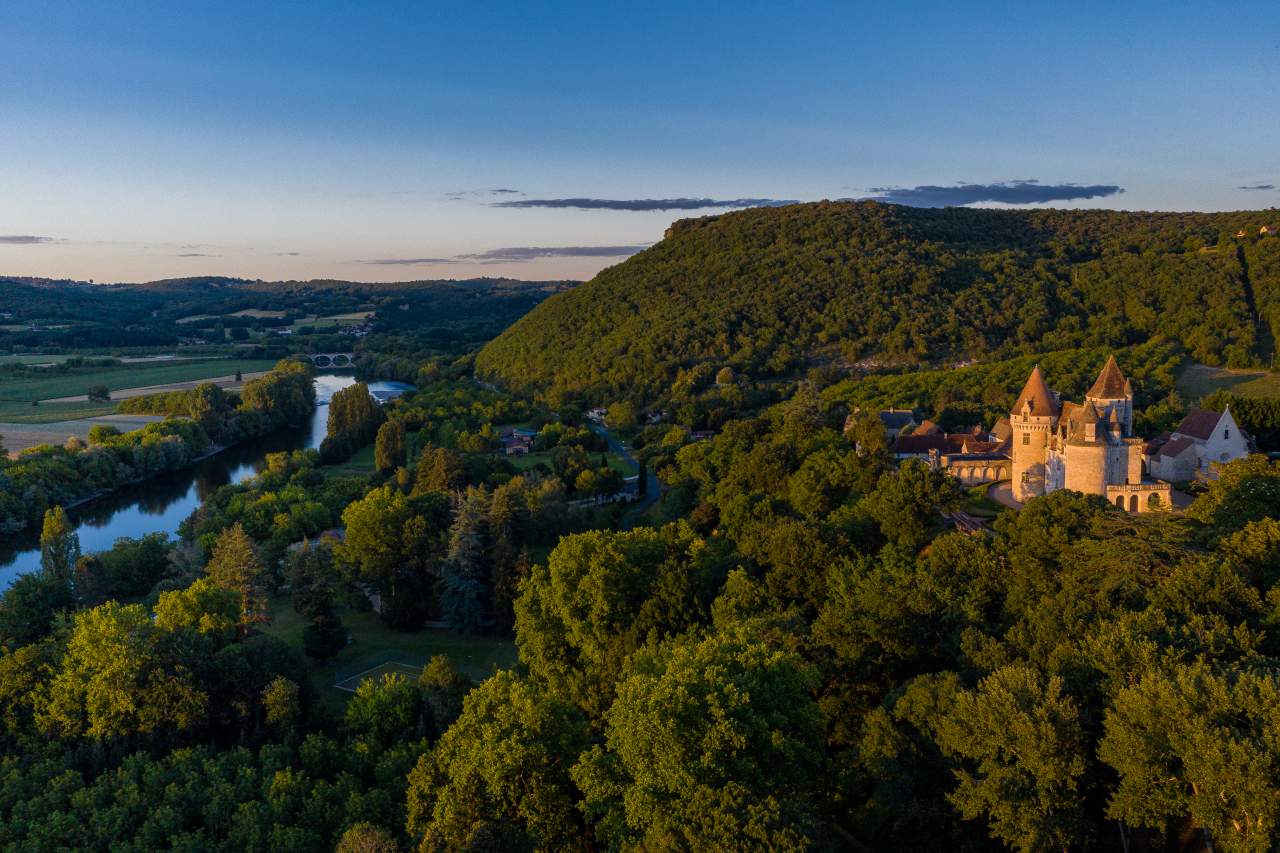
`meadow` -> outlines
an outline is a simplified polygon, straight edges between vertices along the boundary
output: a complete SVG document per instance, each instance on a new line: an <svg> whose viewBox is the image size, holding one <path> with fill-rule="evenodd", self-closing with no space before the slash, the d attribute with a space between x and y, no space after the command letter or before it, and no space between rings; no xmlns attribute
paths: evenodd
<svg viewBox="0 0 1280 853"><path fill-rule="evenodd" d="M344 707L351 693L334 686L339 683L386 663L396 663L419 668L435 655L447 654L458 669L478 681L489 676L497 669L509 668L517 662L517 653L513 640L504 638L462 635L445 629L430 628L415 632L401 632L388 627L373 613L342 609L339 614L352 639L335 657L321 664L309 659L312 681L323 704L335 709ZM272 598L270 605L271 621L262 631L281 639L300 652L303 648L302 635L307 621L294 610L290 596L280 595Z"/></svg>
<svg viewBox="0 0 1280 853"><path fill-rule="evenodd" d="M101 367L75 368L65 372L55 370L5 375L0 374L0 405L7 403L25 403L29 407L32 402L82 395L95 385L104 385L113 392L140 387L207 380L240 372L247 373L269 370L275 362L265 359L219 359L162 361ZM51 420L64 420L73 417L64 410ZM84 411L92 407L82 403L70 403ZM5 419L5 413L0 413L0 419ZM95 413L102 413L101 406Z"/></svg>
<svg viewBox="0 0 1280 853"><path fill-rule="evenodd" d="M1178 377L1175 386L1179 395L1187 402L1194 402L1221 389L1240 396L1264 398L1280 398L1280 373L1248 369L1233 369L1209 366L1201 364L1189 364Z"/></svg>

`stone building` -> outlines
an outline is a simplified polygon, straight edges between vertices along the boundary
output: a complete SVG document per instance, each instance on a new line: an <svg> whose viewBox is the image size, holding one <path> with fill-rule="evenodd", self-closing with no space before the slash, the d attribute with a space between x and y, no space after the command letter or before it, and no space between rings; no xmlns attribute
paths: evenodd
<svg viewBox="0 0 1280 853"><path fill-rule="evenodd" d="M1144 441L1133 435L1133 388L1111 356L1081 404L1063 401L1049 388L1039 367L1035 367L1009 415L1013 496L1021 502L1063 488L1100 496L1131 512L1171 507L1171 483L1147 477L1144 468Z"/></svg>
<svg viewBox="0 0 1280 853"><path fill-rule="evenodd" d="M1148 469L1153 476L1176 482L1198 478L1209 479L1215 476L1214 463L1223 463L1245 457L1250 451L1250 439L1238 426L1228 407L1222 412L1192 408L1172 434L1165 433L1152 440L1146 447Z"/></svg>

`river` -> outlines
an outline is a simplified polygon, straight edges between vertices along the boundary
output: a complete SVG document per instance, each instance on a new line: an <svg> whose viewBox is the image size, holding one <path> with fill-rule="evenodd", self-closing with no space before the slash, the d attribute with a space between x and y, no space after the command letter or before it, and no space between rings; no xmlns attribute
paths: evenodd
<svg viewBox="0 0 1280 853"><path fill-rule="evenodd" d="M211 494L222 485L242 482L264 469L266 454L288 450L317 448L327 432L329 402L333 393L356 382L352 375L324 374L315 377L317 407L311 422L301 429L286 430L230 448L191 467L124 488L68 511L77 528L83 553L108 550L119 537L138 537L157 531L176 537L179 525ZM39 568L38 529L0 542L0 589L7 588L18 575ZM372 381L367 384L380 397L397 395L414 387L400 382Z"/></svg>

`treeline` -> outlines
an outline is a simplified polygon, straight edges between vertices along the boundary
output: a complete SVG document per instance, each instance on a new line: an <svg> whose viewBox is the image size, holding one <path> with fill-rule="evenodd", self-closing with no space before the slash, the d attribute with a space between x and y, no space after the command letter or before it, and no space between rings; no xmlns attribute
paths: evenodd
<svg viewBox="0 0 1280 853"><path fill-rule="evenodd" d="M73 438L63 446L42 445L24 450L16 459L0 458L0 532L14 533L39 520L51 506L66 506L140 480L188 466L211 446L211 435L224 444L267 433L286 425L297 425L309 418L314 406L314 392L309 365L293 361L281 361L269 374L246 383L238 399L207 383L172 400L181 415L122 434L113 427L98 424L90 430L88 443Z"/></svg>
<svg viewBox="0 0 1280 853"><path fill-rule="evenodd" d="M1007 416L1035 364L1040 366L1051 388L1068 400L1081 401L1110 355L1114 355L1124 374L1131 380L1135 394L1135 430L1143 436L1167 427L1185 411L1185 402L1178 399L1174 388L1176 377L1186 360L1185 351L1177 344L1160 338L1125 350L1100 347L1050 352L958 368L920 371L845 379L822 389L822 396L825 402L842 404L848 410L876 411L891 408L917 410L949 430L980 424L990 428L998 418Z"/></svg>
<svg viewBox="0 0 1280 853"><path fill-rule="evenodd" d="M1215 410L1220 411L1229 406L1233 416L1239 426L1255 439L1260 450L1273 452L1280 451L1280 399L1247 397L1232 394L1225 390L1218 390L1204 399L1200 405Z"/></svg>
<svg viewBox="0 0 1280 853"><path fill-rule="evenodd" d="M1181 342L1196 361L1233 366L1269 364L1280 324L1280 240L1256 237L1259 226L1275 219L1268 211L1211 214L1033 210L919 209L865 202L808 204L749 210L676 223L665 240L576 288L547 300L486 346L475 362L482 377L555 396L573 393L604 401L621 396L644 406L667 398L682 371L708 364L759 378L786 375L820 364L900 369L1073 348L1126 347L1160 336Z"/></svg>

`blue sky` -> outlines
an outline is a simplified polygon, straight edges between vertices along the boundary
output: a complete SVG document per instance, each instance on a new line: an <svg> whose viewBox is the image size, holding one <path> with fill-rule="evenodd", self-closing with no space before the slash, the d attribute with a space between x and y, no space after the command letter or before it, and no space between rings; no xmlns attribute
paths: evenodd
<svg viewBox="0 0 1280 853"><path fill-rule="evenodd" d="M529 278L584 277L659 238L672 219L721 211L737 200L789 200L876 196L912 203L1035 203L1144 209L1243 209L1280 205L1280 15L1274 5L1240 3L1216 12L1202 4L1116 4L520 3L259 3L7 3L0 25L0 273L128 280L199 274L378 280L504 275Z"/></svg>

